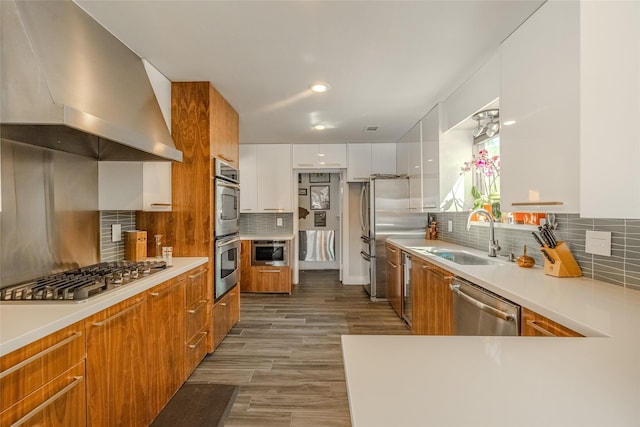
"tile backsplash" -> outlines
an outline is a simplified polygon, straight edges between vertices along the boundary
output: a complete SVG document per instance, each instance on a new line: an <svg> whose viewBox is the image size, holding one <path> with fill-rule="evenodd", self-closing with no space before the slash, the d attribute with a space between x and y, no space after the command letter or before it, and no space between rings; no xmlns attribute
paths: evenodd
<svg viewBox="0 0 640 427"><path fill-rule="evenodd" d="M574 257L580 266L585 277L640 290L640 220L622 219L596 219L582 218L577 214L555 214L557 227L554 231L558 239L567 243ZM480 250L488 250L489 234L489 225L472 226L470 231L466 231L467 213L461 212L454 213L438 213L433 215L438 222L439 239ZM517 257L523 254L523 246L527 244L527 254L535 259L537 265L543 265L543 256L531 234L534 228L521 229L495 227L495 236L501 247L500 256L512 253ZM611 257L590 254L585 252L585 234L587 230L602 231L610 231L612 235ZM452 221L452 232L448 232L448 221Z"/></svg>
<svg viewBox="0 0 640 427"><path fill-rule="evenodd" d="M240 234L288 234L293 233L293 213L245 213L240 215ZM277 218L282 218L283 222L283 226L277 226Z"/></svg>
<svg viewBox="0 0 640 427"><path fill-rule="evenodd" d="M100 258L101 262L111 262L124 260L125 249L124 246L124 231L136 231L136 218L135 211L100 211ZM120 242L111 242L111 226L114 224L121 224L121 229L122 235Z"/></svg>

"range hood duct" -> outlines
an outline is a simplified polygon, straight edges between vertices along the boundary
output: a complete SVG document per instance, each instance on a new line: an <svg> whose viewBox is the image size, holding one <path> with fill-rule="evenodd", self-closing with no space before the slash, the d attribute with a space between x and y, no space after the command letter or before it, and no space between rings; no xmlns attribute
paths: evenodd
<svg viewBox="0 0 640 427"><path fill-rule="evenodd" d="M0 136L6 139L87 156L101 160L143 160L182 161L182 152L176 149L141 59L71 0L55 1L8 1L0 0L1 31L0 84Z"/></svg>

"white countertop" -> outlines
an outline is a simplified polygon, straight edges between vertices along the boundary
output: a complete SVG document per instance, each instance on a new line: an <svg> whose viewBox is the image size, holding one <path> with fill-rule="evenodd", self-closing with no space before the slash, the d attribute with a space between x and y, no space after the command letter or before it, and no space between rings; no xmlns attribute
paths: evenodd
<svg viewBox="0 0 640 427"><path fill-rule="evenodd" d="M241 232L240 236L241 240L291 240L295 237L294 233L270 234L242 234Z"/></svg>
<svg viewBox="0 0 640 427"><path fill-rule="evenodd" d="M438 241L390 239L412 253L507 298L584 334L586 338L405 336L342 336L343 353L353 427L394 426L403 427L422 426L640 426L640 292L584 278L557 278L544 275L541 266L526 270L504 260L490 266L462 266L435 256L417 253L412 247L439 246L462 249L480 255L487 253Z"/></svg>
<svg viewBox="0 0 640 427"><path fill-rule="evenodd" d="M139 279L132 283L115 290L107 292L102 295L93 297L83 302L48 302L44 301L24 302L0 302L0 357L96 313L190 270L207 262L208 257L173 257L173 266L143 279Z"/></svg>

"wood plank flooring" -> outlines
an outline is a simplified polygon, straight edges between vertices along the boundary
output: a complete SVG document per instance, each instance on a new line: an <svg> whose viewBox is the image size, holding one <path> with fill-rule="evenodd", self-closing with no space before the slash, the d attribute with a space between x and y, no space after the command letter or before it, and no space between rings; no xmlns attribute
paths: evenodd
<svg viewBox="0 0 640 427"><path fill-rule="evenodd" d="M393 334L410 335L410 330L386 302L371 302L361 286L344 286L339 283L337 270L320 271L300 271L300 285L295 285L291 296L270 294L241 294L241 319L214 353L206 357L187 381L193 383L204 382L239 385L240 389L225 426L232 427L311 426L315 427L350 426L350 420L340 341L341 334Z"/></svg>

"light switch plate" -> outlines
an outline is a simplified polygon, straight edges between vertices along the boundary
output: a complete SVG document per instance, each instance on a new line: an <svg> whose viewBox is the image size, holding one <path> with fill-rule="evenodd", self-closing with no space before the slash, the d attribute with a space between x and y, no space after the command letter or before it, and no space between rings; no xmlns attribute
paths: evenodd
<svg viewBox="0 0 640 427"><path fill-rule="evenodd" d="M594 231L586 230L585 247L585 252L588 253L606 256L611 256L611 232Z"/></svg>
<svg viewBox="0 0 640 427"><path fill-rule="evenodd" d="M276 222L278 223L276 224L278 227L282 227L283 225L283 218L279 217L278 217Z"/></svg>
<svg viewBox="0 0 640 427"><path fill-rule="evenodd" d="M111 241L113 242L117 242L121 241L122 234L121 231L121 224L112 224L111 229Z"/></svg>

